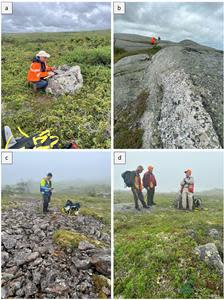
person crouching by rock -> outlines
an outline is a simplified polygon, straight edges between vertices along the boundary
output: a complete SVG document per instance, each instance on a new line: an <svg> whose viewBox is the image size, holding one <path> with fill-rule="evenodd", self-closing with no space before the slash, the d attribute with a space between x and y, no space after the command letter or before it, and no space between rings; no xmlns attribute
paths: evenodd
<svg viewBox="0 0 224 300"><path fill-rule="evenodd" d="M191 176L192 172L190 169L188 169L184 172L186 176L185 177L181 182L181 186L182 202L182 207L185 211L188 208L191 212L193 209L193 202L194 184L194 178Z"/></svg>
<svg viewBox="0 0 224 300"><path fill-rule="evenodd" d="M40 185L40 192L42 193L43 199L43 212L45 215L48 211L49 213L48 207L51 199L53 187L52 189L52 182L51 180L53 176L52 173L48 173L46 177L41 180Z"/></svg>
<svg viewBox="0 0 224 300"><path fill-rule="evenodd" d="M138 166L136 170L132 172L131 178L133 178L132 183L131 189L133 194L135 204L135 208L140 211L139 204L138 205L138 201L139 199L141 203L143 207L144 208L148 208L144 200L144 196L142 192L142 183L140 175L143 171L144 170L142 166Z"/></svg>
<svg viewBox="0 0 224 300"><path fill-rule="evenodd" d="M157 204L155 203L154 202L154 198L155 188L157 185L156 179L153 173L153 166L148 166L148 171L144 174L143 179L143 185L144 187L147 191L147 205L150 206Z"/></svg>
<svg viewBox="0 0 224 300"><path fill-rule="evenodd" d="M54 73L52 73L55 69L55 67L50 67L47 65L47 61L50 56L48 53L42 50L43 51L38 52L32 62L30 68L28 72L27 79L29 82L33 83L33 88L35 92L39 89L44 89L47 87L48 83L47 78L48 78L52 77Z"/></svg>

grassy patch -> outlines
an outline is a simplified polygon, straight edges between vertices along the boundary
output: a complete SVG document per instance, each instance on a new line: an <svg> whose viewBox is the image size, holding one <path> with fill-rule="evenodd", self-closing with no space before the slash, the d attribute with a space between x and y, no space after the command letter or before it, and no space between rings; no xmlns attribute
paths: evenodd
<svg viewBox="0 0 224 300"><path fill-rule="evenodd" d="M143 298L147 299L151 298L222 298L222 279L216 270L197 258L194 253L194 249L197 245L215 241L208 234L209 229L216 228L222 236L222 197L202 196L203 204L206 210L198 211L191 213L176 210L172 207L175 194L157 194L155 200L157 204L152 213L132 214L134 213L115 213L115 296L125 298ZM131 193L115 193L115 203L123 203L133 202ZM195 238L192 238L187 232L193 229L195 233Z"/></svg>
<svg viewBox="0 0 224 300"><path fill-rule="evenodd" d="M84 235L73 231L65 230L61 230L61 229L54 232L53 238L54 242L62 248L77 248L80 242L83 241L87 241L90 243L95 245L96 247L101 248L103 245L103 243L99 241L91 239Z"/></svg>
<svg viewBox="0 0 224 300"><path fill-rule="evenodd" d="M2 100L3 104L2 117L2 125L7 125L11 127L12 131L15 136L20 136L17 127L19 126L30 135L34 133L42 131L46 129L50 129L52 134L60 137L60 147L62 147L75 137L80 148L110 148L110 138L108 129L110 126L109 116L111 93L111 74L110 63L111 59L110 40L110 31L94 31L96 32L68 33L45 33L23 34L4 34L2 38ZM27 83L27 74L31 61L37 52L42 49L44 49L51 54L49 65L59 66L64 64L80 66L84 82L83 88L75 95L71 96L67 95L61 96L56 99L52 96L48 96L40 93L34 95Z"/></svg>
<svg viewBox="0 0 224 300"><path fill-rule="evenodd" d="M110 198L91 197L86 195L74 195L76 194L70 195L63 194L61 195L58 194L52 197L52 204L50 205L56 206L60 209L65 203L68 199L72 200L74 202L79 202L81 206L80 213L87 216L91 216L102 222L106 225L106 230L110 230L111 213L110 204L111 206Z"/></svg>
<svg viewBox="0 0 224 300"><path fill-rule="evenodd" d="M139 121L145 110L146 110L147 100L149 96L149 91L142 91L135 101L131 104L117 116L117 120L114 126L115 140L115 148L130 148L137 149L142 147L142 137L145 131L141 128L139 128Z"/></svg>
<svg viewBox="0 0 224 300"><path fill-rule="evenodd" d="M100 299L104 299L108 298L104 291L103 290L104 287L108 288L110 291L111 287L109 281L110 280L102 275L94 274L93 275L93 281L97 294L98 292L98 296Z"/></svg>
<svg viewBox="0 0 224 300"><path fill-rule="evenodd" d="M90 216L104 223L104 224L108 224L109 222L108 218L105 216L105 212L103 210L91 208L84 207L80 209L80 214L84 215L85 216Z"/></svg>
<svg viewBox="0 0 224 300"><path fill-rule="evenodd" d="M139 54L144 54L153 55L157 53L161 48L161 47L157 45L152 48L145 49L139 50L127 51L121 48L119 48L115 47L114 52L114 63L115 63L121 59L125 57L126 57Z"/></svg>
<svg viewBox="0 0 224 300"><path fill-rule="evenodd" d="M6 210L15 208L19 207L19 202L14 200L12 197L8 196L2 196L1 201L1 208L2 210Z"/></svg>

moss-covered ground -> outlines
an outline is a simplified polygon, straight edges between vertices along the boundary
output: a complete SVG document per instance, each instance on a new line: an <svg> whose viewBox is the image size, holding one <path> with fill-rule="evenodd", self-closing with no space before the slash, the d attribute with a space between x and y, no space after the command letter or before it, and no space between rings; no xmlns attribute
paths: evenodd
<svg viewBox="0 0 224 300"><path fill-rule="evenodd" d="M222 253L222 238L218 241L214 241L208 234L209 229L213 228L217 229L222 237L223 219L223 214L222 197L217 195L211 196L202 195L204 210L200 210L192 212L179 211L173 208L174 194L157 194L155 200L157 204L153 209L151 213L115 212L115 219L115 297L128 298L143 298L147 299L158 298L223 298L223 292L222 279L220 275L215 269L199 259L194 253L194 248L198 245L204 244L210 242L215 242ZM117 192L115 195L115 204L132 203L133 201L131 192ZM192 230L196 233L193 239L188 232Z"/></svg>

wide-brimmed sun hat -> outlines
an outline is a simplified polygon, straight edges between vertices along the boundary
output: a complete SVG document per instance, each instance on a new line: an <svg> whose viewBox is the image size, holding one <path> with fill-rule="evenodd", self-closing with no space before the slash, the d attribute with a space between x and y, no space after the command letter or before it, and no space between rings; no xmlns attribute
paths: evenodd
<svg viewBox="0 0 224 300"><path fill-rule="evenodd" d="M44 57L49 58L50 56L50 54L49 54L43 50L40 51L35 55L39 57Z"/></svg>
<svg viewBox="0 0 224 300"><path fill-rule="evenodd" d="M190 172L188 173L192 174L192 170L191 169L187 169L183 172L185 173Z"/></svg>

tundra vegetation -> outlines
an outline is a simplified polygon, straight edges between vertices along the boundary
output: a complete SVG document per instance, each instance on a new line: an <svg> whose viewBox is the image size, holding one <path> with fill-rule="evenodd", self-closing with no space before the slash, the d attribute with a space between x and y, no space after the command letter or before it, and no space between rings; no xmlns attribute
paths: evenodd
<svg viewBox="0 0 224 300"><path fill-rule="evenodd" d="M115 297L120 298L138 299L161 298L223 298L223 294L222 277L214 266L209 265L195 254L195 248L199 245L203 245L209 243L214 243L218 249L220 257L223 261L222 230L223 227L222 220L223 207L222 192L218 190L198 195L202 198L204 210L196 210L192 212L179 211L173 208L173 202L176 196L175 194L157 194L155 198L156 206L154 206L151 212L147 210L139 212L134 212L134 210L119 210L123 206L134 206L131 193L123 192L115 192L115 219L114 223L115 229ZM218 238L210 237L211 230L218 232Z"/></svg>
<svg viewBox="0 0 224 300"><path fill-rule="evenodd" d="M52 134L60 137L60 147L62 147L71 140L75 138L80 148L110 148L110 110L111 88L111 53L110 30L105 31L79 32L47 33L17 34L3 34L2 40L2 125L10 126L14 135L19 136L17 128L19 126L30 135L42 131L46 129L50 129ZM34 94L27 83L27 73L31 62L36 53L42 49L51 54L49 61L50 66L58 66L66 64L70 66L79 65L83 76L84 84L80 91L74 95L64 95L57 98L43 93Z"/></svg>

